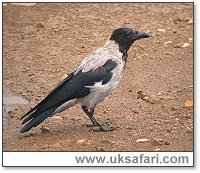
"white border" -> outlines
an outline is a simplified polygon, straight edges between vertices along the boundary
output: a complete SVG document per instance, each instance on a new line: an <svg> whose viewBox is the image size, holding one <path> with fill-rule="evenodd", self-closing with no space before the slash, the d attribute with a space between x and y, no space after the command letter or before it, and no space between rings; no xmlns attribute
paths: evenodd
<svg viewBox="0 0 200 173"><path fill-rule="evenodd" d="M87 166L91 167L98 166L116 166L114 167L123 166L130 167L145 166L174 166L172 167L179 166L186 167L193 166L193 152L3 152L3 166ZM83 159L84 158L84 163L77 162L75 157ZM87 163L86 158L94 158L94 162ZM104 158L105 156L105 161L100 163L96 160L100 158ZM175 161L181 159L180 163ZM109 160L112 156L112 162ZM116 162L117 163L113 163L113 161ZM172 162L169 160L172 159ZM167 161L168 163L163 162Z"/></svg>
<svg viewBox="0 0 200 173"><path fill-rule="evenodd" d="M181 173L190 171L193 172L199 172L200 170L200 165L197 163L200 163L199 156L200 156L199 147L196 143L200 144L199 137L200 128L199 124L200 124L198 113L200 108L196 105L200 105L199 100L200 102L200 95L199 90L200 84L199 80L198 75L200 72L198 67L200 66L200 62L199 57L200 57L199 53L199 49L197 49L197 46L195 46L195 65L194 63L195 71L195 116L196 114L195 121L195 140L196 145L195 152L195 169L190 169L189 167L189 171L187 168L181 169L176 169L176 172L181 172ZM171 1L165 0L153 0L155 1L149 0L145 0L147 1L139 1L142 2L195 2L195 45L199 46L199 42L200 38L199 29L200 29L198 21L200 17L199 0L192 0L194 1L188 0L181 0L183 1L175 0ZM27 173L27 169L5 169L1 167L1 172L20 172L26 171ZM41 171L37 169L37 173L41 172L43 173L46 172L55 172L55 170L46 168L47 169L42 169ZM154 169L154 172L158 172L160 173L160 171L165 172L169 172L169 169ZM45 1L37 0L39 1L26 0L26 2L43 2ZM80 2L80 1L75 0L73 1L69 0L67 1L59 1L62 2ZM121 169L115 169L115 172L120 172L123 170ZM35 172L35 169L29 169L28 172ZM0 128L0 137L2 137L2 128ZM133 170L127 169L126 168L127 172L133 172ZM102 172L102 169L98 170L95 170L95 172ZM89 2L89 0L82 0L81 2L85 2ZM0 14L2 14L2 5L0 9ZM16 0L13 2L24 2L22 1ZM2 81L2 75L1 73L0 77L1 83ZM93 170L88 170L88 172L94 172L94 168ZM0 22L1 28L1 32L2 30L2 22ZM115 2L124 2L122 1L116 0ZM135 2L130 0L129 0L125 2ZM145 170L140 169L140 172L143 172ZM7 0L6 0L3 2L12 2ZM51 0L47 2L56 2ZM78 169L82 172L84 170L82 169ZM0 61L2 65L2 57ZM104 1L105 2L113 2L111 1ZM66 172L66 169L61 171ZM2 106L2 99L0 102ZM150 168L148 168L148 170L153 170ZM1 92L2 87L2 85L0 88ZM17 154L14 151L13 154ZM2 157L0 157L1 159L0 160L2 161ZM92 1L95 2L99 2L97 1ZM2 39L1 34L0 37ZM100 2L104 2L102 1L100 1ZM73 171L75 171L74 168Z"/></svg>

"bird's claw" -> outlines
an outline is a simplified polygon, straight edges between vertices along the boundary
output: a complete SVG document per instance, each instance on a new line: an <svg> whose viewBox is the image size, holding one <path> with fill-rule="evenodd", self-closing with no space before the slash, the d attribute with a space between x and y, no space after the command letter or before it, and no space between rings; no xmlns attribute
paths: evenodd
<svg viewBox="0 0 200 173"><path fill-rule="evenodd" d="M97 128L90 129L89 131L98 132L102 132L100 131L105 132L109 132L117 129L114 127L109 127L102 124L103 125L101 125Z"/></svg>
<svg viewBox="0 0 200 173"><path fill-rule="evenodd" d="M83 124L82 127L95 127L99 125L96 124Z"/></svg>
<svg viewBox="0 0 200 173"><path fill-rule="evenodd" d="M101 132L102 131L103 132L107 132L112 131L118 129L114 127L112 122L108 121L109 122L105 122L101 124L102 123L96 122L98 123L88 124L83 124L82 127L95 127L97 128L93 128L88 131Z"/></svg>

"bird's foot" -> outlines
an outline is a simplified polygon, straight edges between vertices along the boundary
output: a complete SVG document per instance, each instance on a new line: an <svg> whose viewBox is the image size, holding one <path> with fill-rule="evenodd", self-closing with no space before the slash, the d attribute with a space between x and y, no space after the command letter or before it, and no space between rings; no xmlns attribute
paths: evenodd
<svg viewBox="0 0 200 173"><path fill-rule="evenodd" d="M96 124L83 124L82 127L95 127L99 125Z"/></svg>
<svg viewBox="0 0 200 173"><path fill-rule="evenodd" d="M102 132L100 131L105 132L109 132L117 129L113 127L100 126L102 127L99 126L98 128L91 129L88 131L98 132Z"/></svg>
<svg viewBox="0 0 200 173"><path fill-rule="evenodd" d="M98 128L90 129L90 131L93 130L91 131L97 132L104 131L102 132L107 132L112 131L118 129L116 128L115 128L111 122L106 122L104 123L96 125L98 126Z"/></svg>

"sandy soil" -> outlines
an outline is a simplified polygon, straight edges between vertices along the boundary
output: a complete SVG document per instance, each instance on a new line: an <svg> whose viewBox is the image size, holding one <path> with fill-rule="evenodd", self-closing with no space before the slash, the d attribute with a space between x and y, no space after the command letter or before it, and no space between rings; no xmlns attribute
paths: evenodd
<svg viewBox="0 0 200 173"><path fill-rule="evenodd" d="M193 151L193 145L193 48L193 8L191 3L185 4L155 3L137 4L139 3L119 4L104 3L98 4L72 4L4 4L3 9L3 107L3 151L10 151L156 151ZM57 84L64 74L72 72L82 59L104 44L114 29L120 27L129 27L148 32L152 37L137 42L131 47L123 81L116 91L106 100L97 106L95 117L100 120L112 122L118 129L111 132L93 132L82 124L90 122L78 104L60 114L54 118L49 118L40 125L25 134L18 133L21 127L20 117L45 97L52 88ZM150 139L144 143L137 139ZM136 94L143 90L144 95Z"/></svg>

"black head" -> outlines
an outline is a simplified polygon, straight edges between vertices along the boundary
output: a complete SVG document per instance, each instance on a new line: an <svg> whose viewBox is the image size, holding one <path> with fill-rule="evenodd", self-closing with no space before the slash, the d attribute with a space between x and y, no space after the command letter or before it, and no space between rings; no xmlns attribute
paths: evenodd
<svg viewBox="0 0 200 173"><path fill-rule="evenodd" d="M114 30L114 31L111 36L110 40L114 40L115 42L119 44L120 48L121 49L125 51L129 51L128 50L133 43L137 40L142 38L146 38L150 37L147 33L135 31L129 28L121 28Z"/></svg>

